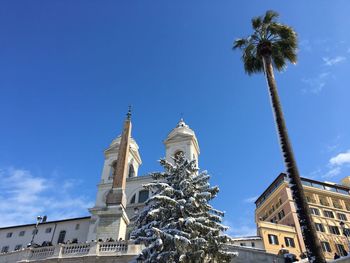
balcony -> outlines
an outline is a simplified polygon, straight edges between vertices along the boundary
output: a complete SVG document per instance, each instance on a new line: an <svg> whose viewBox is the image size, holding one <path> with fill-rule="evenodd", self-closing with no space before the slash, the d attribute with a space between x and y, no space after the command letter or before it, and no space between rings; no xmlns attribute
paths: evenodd
<svg viewBox="0 0 350 263"><path fill-rule="evenodd" d="M74 244L62 244L53 246L34 248L28 248L7 253L0 254L0 263L11 262L36 262L39 260L45 262L46 259L51 262L59 259L70 258L72 259L78 257L91 257L92 261L98 257L111 257L115 256L126 261L127 262L141 253L142 247L141 245L136 245L132 243L124 241L120 241L118 242L97 242Z"/></svg>

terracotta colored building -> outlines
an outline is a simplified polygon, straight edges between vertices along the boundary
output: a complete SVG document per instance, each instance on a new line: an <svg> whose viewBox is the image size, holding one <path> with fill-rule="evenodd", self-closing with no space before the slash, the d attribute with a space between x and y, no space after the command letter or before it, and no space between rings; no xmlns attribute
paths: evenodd
<svg viewBox="0 0 350 263"><path fill-rule="evenodd" d="M335 252L343 256L349 249L347 237L350 236L350 198L349 189L350 177L347 177L342 180L342 184L338 184L329 182L322 182L305 178L302 178L302 182L311 213L324 254L327 259L332 259ZM287 176L281 173L263 193L256 201L255 219L258 227L258 231L263 240L264 245L267 252L276 253L283 248L287 249L292 253L298 256L305 251L305 246L302 236L295 205L289 185Z"/></svg>

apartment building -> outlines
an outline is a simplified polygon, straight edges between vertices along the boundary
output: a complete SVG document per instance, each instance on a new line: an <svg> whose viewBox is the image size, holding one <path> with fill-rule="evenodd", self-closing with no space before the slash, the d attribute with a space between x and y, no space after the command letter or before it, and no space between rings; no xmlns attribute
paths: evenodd
<svg viewBox="0 0 350 263"><path fill-rule="evenodd" d="M330 182L323 182L305 178L301 178L303 186L310 210L324 254L327 259L332 259L335 252L343 256L349 250L348 239L350 236L350 177L347 177L342 180L342 184L338 184ZM303 240L300 226L288 179L285 173L281 173L269 186L256 201L255 219L258 227L258 231L263 240L264 245L267 252L278 253L282 248L287 249L298 256L306 250Z"/></svg>

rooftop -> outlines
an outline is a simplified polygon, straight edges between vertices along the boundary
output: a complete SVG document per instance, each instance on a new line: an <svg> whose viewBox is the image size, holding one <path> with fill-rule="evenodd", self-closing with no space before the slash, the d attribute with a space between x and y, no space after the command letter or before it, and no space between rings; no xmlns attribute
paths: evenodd
<svg viewBox="0 0 350 263"><path fill-rule="evenodd" d="M340 194L349 195L350 188L344 185L337 184L332 182L324 182L311 179L305 178L302 177L301 179L303 186L313 187L319 189L327 191L339 193ZM277 177L260 196L259 196L255 202L257 208L261 206L267 198L269 196L284 182L289 182L289 180L286 174L282 173L277 176Z"/></svg>
<svg viewBox="0 0 350 263"><path fill-rule="evenodd" d="M40 224L40 225L47 224L57 223L64 222L72 221L77 220L89 219L92 217L88 216L84 216L86 217L81 217L66 219L52 221L48 221L41 223ZM30 226L34 226L37 224L33 223L31 224L15 225L16 226L1 227L0 230L15 228L26 227Z"/></svg>

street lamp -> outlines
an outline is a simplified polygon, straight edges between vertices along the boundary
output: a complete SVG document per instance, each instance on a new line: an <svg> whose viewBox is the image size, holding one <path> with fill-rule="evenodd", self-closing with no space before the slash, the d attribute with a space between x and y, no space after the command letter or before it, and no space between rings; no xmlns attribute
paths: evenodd
<svg viewBox="0 0 350 263"><path fill-rule="evenodd" d="M342 221L339 223L343 233L344 234L346 238L348 243L348 248L350 252L350 243L347 229L345 227L345 223Z"/></svg>
<svg viewBox="0 0 350 263"><path fill-rule="evenodd" d="M34 239L36 234L37 234L38 230L38 226L41 222L42 223L46 222L47 216L37 216L37 219L35 227L33 233L32 238L29 244L27 245L30 247L32 247L34 243Z"/></svg>

